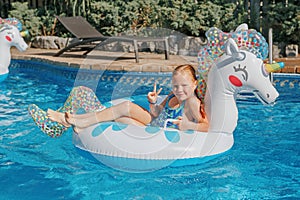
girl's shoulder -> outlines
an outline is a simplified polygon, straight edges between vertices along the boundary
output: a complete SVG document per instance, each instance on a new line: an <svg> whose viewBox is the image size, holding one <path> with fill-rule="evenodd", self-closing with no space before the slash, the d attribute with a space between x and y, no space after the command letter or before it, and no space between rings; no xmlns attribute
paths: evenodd
<svg viewBox="0 0 300 200"><path fill-rule="evenodd" d="M186 103L192 105L200 105L201 103L201 101L195 96L192 97L186 100Z"/></svg>

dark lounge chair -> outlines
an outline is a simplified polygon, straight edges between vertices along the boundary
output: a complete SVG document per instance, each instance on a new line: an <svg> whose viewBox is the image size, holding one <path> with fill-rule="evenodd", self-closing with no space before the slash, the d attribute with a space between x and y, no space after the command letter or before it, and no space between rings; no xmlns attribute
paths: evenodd
<svg viewBox="0 0 300 200"><path fill-rule="evenodd" d="M74 42L70 44L66 47L62 49L57 53L53 56L59 56L65 52L80 48L86 50L83 55L86 55L97 47L105 45L116 41L120 41L132 43L134 47L135 54L135 58L137 63L139 62L138 47L138 42L163 42L164 44L165 59L169 59L169 52L168 37L149 37L127 36L111 36L113 37L104 36L82 17L81 16L69 17L63 17L57 16L57 18L61 24L77 38L79 42Z"/></svg>

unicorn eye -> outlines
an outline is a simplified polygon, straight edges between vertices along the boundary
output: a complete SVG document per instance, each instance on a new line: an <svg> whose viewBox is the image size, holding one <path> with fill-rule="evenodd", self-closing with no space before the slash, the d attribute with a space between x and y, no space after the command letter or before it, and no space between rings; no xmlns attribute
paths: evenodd
<svg viewBox="0 0 300 200"><path fill-rule="evenodd" d="M7 32L7 35L10 35L13 39L14 35L13 32Z"/></svg>
<svg viewBox="0 0 300 200"><path fill-rule="evenodd" d="M242 68L239 64L238 67L233 66L235 67L233 67L235 72L240 72L238 71L243 72L242 76L245 81L249 80L248 79L248 73L246 69L246 66L245 66Z"/></svg>
<svg viewBox="0 0 300 200"><path fill-rule="evenodd" d="M262 64L261 67L261 69L263 76L268 77L269 75L269 73L267 72L264 64Z"/></svg>

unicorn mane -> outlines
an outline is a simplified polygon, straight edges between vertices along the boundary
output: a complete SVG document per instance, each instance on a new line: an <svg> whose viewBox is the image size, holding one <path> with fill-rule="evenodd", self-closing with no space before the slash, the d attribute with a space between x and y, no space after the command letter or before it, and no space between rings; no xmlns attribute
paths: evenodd
<svg viewBox="0 0 300 200"><path fill-rule="evenodd" d="M18 28L19 31L23 30L22 29L22 24L19 19L13 18L8 18L4 19L0 17L0 28L1 28L6 24L12 25Z"/></svg>

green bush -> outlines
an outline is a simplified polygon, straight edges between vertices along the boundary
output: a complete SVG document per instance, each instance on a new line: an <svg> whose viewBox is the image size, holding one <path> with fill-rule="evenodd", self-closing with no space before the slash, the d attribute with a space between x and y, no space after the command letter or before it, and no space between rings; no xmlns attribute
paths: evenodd
<svg viewBox="0 0 300 200"><path fill-rule="evenodd" d="M26 3L14 2L16 3L12 3L12 10L9 11L9 17L13 17L18 19L22 22L24 31L25 29L29 31L30 37L34 37L41 34L40 29L40 28L42 24L41 18L39 17L37 13L37 9L29 9L27 1Z"/></svg>

